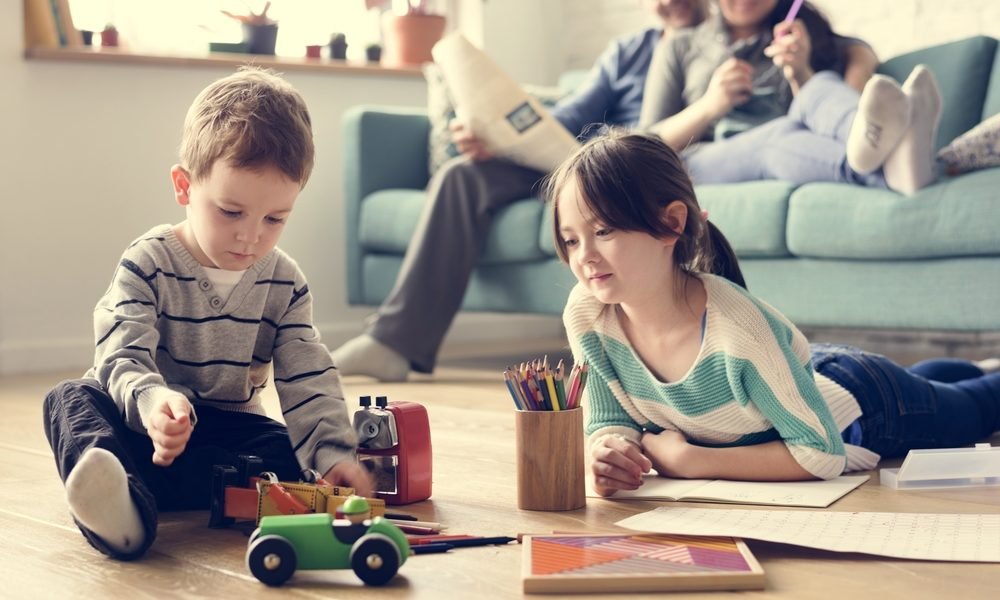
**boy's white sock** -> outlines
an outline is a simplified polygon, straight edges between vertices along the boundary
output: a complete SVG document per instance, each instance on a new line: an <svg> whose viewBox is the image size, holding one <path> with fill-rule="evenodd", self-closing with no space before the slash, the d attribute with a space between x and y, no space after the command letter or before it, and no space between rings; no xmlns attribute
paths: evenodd
<svg viewBox="0 0 1000 600"><path fill-rule="evenodd" d="M367 334L364 334L350 340L331 353L334 363L341 375L348 375L359 374L371 376L385 382L396 382L405 380L410 370L410 363L407 358Z"/></svg>
<svg viewBox="0 0 1000 600"><path fill-rule="evenodd" d="M910 101L897 82L891 78L883 75L873 75L866 84L859 99L858 109L847 140L846 148L847 160L850 167L860 174L869 174L881 167L889 154L898 144L910 123Z"/></svg>
<svg viewBox="0 0 1000 600"><path fill-rule="evenodd" d="M910 126L904 134L897 147L888 156L882 169L888 186L893 190L909 195L932 183L936 177L934 146L942 110L942 101L940 91L932 72L923 65L917 65L903 84L902 89L908 96L911 108Z"/></svg>
<svg viewBox="0 0 1000 600"><path fill-rule="evenodd" d="M76 519L115 550L121 552L128 552L136 549L143 543L145 534L139 512L130 495L125 469L114 454L104 449L95 447L86 450L66 480L66 496L71 511Z"/></svg>

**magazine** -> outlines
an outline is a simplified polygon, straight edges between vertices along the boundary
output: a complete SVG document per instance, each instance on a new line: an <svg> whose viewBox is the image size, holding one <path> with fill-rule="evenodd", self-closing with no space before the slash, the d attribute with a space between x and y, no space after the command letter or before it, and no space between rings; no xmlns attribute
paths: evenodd
<svg viewBox="0 0 1000 600"><path fill-rule="evenodd" d="M441 69L455 104L456 117L477 137L485 143L490 152L522 165L546 172L552 171L568 157L579 145L578 141L535 99L501 69L496 63L458 32L446 36L435 45L432 51L435 62Z"/></svg>

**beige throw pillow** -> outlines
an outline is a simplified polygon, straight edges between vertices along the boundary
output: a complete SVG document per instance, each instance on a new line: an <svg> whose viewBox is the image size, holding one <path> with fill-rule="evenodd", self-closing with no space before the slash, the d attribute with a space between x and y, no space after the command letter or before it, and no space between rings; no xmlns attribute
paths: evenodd
<svg viewBox="0 0 1000 600"><path fill-rule="evenodd" d="M953 175L978 169L1000 166L1000 113L987 119L954 140L938 152L938 157L945 163L948 174Z"/></svg>

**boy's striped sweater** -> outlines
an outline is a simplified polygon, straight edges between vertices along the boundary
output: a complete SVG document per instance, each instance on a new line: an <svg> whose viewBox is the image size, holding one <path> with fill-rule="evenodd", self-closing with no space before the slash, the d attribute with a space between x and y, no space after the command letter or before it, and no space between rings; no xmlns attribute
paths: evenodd
<svg viewBox="0 0 1000 600"><path fill-rule="evenodd" d="M231 411L265 414L258 392L265 387L272 367L276 389L291 441L301 465L324 473L337 462L355 457L356 442L337 371L312 322L312 298L304 276L293 259L277 248L250 267L225 301L218 296L204 269L180 242L169 225L159 225L136 240L124 252L110 286L95 308L94 319L96 341L95 363L86 376L98 379L118 405L129 427L144 433L154 396L169 389L184 395L196 406L211 406Z"/></svg>
<svg viewBox="0 0 1000 600"><path fill-rule="evenodd" d="M695 363L682 379L669 383L660 382L641 361L622 329L613 306L601 303L584 287L578 284L571 293L563 316L575 361L589 361L587 400L589 406L587 432L593 441L607 434L619 434L638 443L643 430L658 432L668 428L682 432L689 441L708 446L742 446L782 439L801 466L818 478L834 478L846 470L874 468L879 456L859 447L845 446L840 433L861 414L858 404L848 391L822 375L812 372L808 340L779 312L727 280L711 275L700 275L707 293L706 322L703 342Z"/></svg>

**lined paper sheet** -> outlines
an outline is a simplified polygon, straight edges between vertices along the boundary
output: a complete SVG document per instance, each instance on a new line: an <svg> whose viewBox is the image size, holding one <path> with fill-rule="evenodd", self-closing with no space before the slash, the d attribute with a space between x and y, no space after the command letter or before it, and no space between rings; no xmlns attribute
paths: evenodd
<svg viewBox="0 0 1000 600"><path fill-rule="evenodd" d="M613 499L635 499L726 503L825 508L867 481L869 475L854 475L825 480L785 482L756 482L717 480L693 480L675 479L652 476L644 477L643 484L636 491L621 490L614 494ZM591 487L587 492L592 496L598 496Z"/></svg>
<svg viewBox="0 0 1000 600"><path fill-rule="evenodd" d="M1000 562L1000 514L953 514L764 510L661 507L620 521L616 524L629 529L647 532L695 535L730 536L764 540L839 552L856 552L901 558L943 561Z"/></svg>

